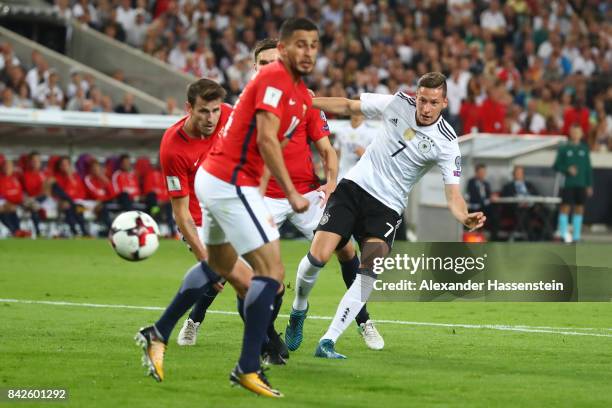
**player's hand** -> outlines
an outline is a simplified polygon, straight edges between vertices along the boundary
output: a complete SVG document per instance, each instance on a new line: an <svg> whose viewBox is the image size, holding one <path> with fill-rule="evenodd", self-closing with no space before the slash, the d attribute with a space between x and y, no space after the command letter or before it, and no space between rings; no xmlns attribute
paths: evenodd
<svg viewBox="0 0 612 408"><path fill-rule="evenodd" d="M568 169L568 173L572 176L576 176L578 172L578 170L576 166L574 165L570 165Z"/></svg>
<svg viewBox="0 0 612 408"><path fill-rule="evenodd" d="M288 198L288 200L294 212L298 213L302 213L306 211L311 203L307 199L297 192L293 192Z"/></svg>
<svg viewBox="0 0 612 408"><path fill-rule="evenodd" d="M588 197L592 197L593 195L593 188L591 187L587 187L586 192Z"/></svg>
<svg viewBox="0 0 612 408"><path fill-rule="evenodd" d="M486 220L486 217L483 212L477 212L473 213L469 213L465 219L463 223L470 231L470 232L480 228L483 227L484 224Z"/></svg>
<svg viewBox="0 0 612 408"><path fill-rule="evenodd" d="M223 291L224 287L225 280L223 278L221 281L214 283L213 288L219 293Z"/></svg>
<svg viewBox="0 0 612 408"><path fill-rule="evenodd" d="M331 194L332 194L336 187L336 183L333 183L329 182L319 187L316 191L321 192L324 194L323 199L322 199L319 207L324 208Z"/></svg>

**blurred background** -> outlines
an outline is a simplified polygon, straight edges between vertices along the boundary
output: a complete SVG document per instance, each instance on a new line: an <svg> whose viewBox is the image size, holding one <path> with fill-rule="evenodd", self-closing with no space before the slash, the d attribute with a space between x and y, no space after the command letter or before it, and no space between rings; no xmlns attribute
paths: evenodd
<svg viewBox="0 0 612 408"><path fill-rule="evenodd" d="M51 237L104 236L114 214L132 208L147 210L160 222L164 236L176 236L164 183L157 165L157 152L162 132L183 114L186 85L200 77L212 78L228 89L228 103L233 103L253 73L252 48L259 39L278 36L278 28L286 17L303 16L313 19L320 27L321 45L315 72L307 78L307 85L319 96L357 97L364 92L414 94L418 76L433 70L447 74L449 107L444 114L459 135L463 158L460 168L470 209L486 211L490 221L484 233L465 233L446 211L440 174L433 170L412 191L400 239L428 241L540 240L612 242L612 8L607 1L467 0L351 1L61 0L0 0L0 237ZM586 148L589 165L579 171L589 173L585 196L582 234L576 235L573 221L559 232L559 213L568 170L554 165L572 131ZM333 133L348 126L348 118L329 118ZM288 225L283 232L286 237L297 236ZM373 122L372 133L380 132L380 123ZM577 211L574 204L567 215L573 217Z"/></svg>

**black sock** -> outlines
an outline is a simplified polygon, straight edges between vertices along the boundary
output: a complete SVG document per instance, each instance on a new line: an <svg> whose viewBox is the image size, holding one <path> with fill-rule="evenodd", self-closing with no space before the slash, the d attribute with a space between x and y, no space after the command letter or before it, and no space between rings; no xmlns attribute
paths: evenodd
<svg viewBox="0 0 612 408"><path fill-rule="evenodd" d="M174 298L155 325L163 340L167 343L174 327L178 321L197 300L203 296L211 285L216 275L204 260L191 268L185 276L181 286Z"/></svg>
<svg viewBox="0 0 612 408"><path fill-rule="evenodd" d="M352 284L355 279L357 274L359 270L360 260L356 254L353 259L344 262L340 261L343 279L348 290ZM355 319L358 325L365 322L370 319L369 314L367 310L367 304L364 305L358 314Z"/></svg>
<svg viewBox="0 0 612 408"><path fill-rule="evenodd" d="M245 298L245 314L246 320L242 348L242 352L239 361L239 366L243 373L257 372L260 368L260 354L263 342L266 336L266 330L269 324L272 312L275 295L280 285L276 280L268 277L256 276L252 280Z"/></svg>
<svg viewBox="0 0 612 408"><path fill-rule="evenodd" d="M20 228L20 221L18 216L16 212L13 212L8 214L10 218L13 225L15 226L16 230L19 230Z"/></svg>
<svg viewBox="0 0 612 408"><path fill-rule="evenodd" d="M16 225L15 226L11 218L8 213L3 213L5 214L0 214L0 221L8 228L12 235L13 234L18 230L16 229L18 229Z"/></svg>
<svg viewBox="0 0 612 408"><path fill-rule="evenodd" d="M243 322L245 322L244 304L244 299L240 298L241 297L237 296L237 310Z"/></svg>
<svg viewBox="0 0 612 408"><path fill-rule="evenodd" d="M276 294L274 300L274 308L272 312L270 323L268 327L267 332L268 336L272 336L272 335L276 334L274 323L280 311L282 305L283 297L285 292L285 288L283 284L281 291Z"/></svg>
<svg viewBox="0 0 612 408"><path fill-rule="evenodd" d="M213 285L209 285L209 287L202 297L199 298L192 309L190 313L189 318L195 322L201 323L204 319L207 310L213 302L216 297L218 292Z"/></svg>

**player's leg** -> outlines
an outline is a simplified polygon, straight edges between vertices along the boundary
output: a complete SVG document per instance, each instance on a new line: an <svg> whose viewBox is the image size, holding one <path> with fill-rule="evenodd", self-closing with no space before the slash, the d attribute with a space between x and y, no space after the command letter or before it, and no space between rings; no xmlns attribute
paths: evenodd
<svg viewBox="0 0 612 408"><path fill-rule="evenodd" d="M341 182L331 196L319 221L309 252L299 263L296 278L296 285L295 296L289 321L285 334L285 340L289 350L297 350L303 341L303 328L308 309L308 297L316 281L320 271L329 260L334 252L339 247L344 247L350 238L358 209L358 205L351 196L353 187L345 182Z"/></svg>
<svg viewBox="0 0 612 408"><path fill-rule="evenodd" d="M558 230L561 241L565 240L566 235L568 230L569 218L570 209L573 202L573 196L570 188L564 188L561 193L562 202L560 206L558 218Z"/></svg>
<svg viewBox="0 0 612 408"><path fill-rule="evenodd" d="M242 351L237 365L230 375L230 381L234 384L239 385L259 395L274 397L283 396L280 392L272 388L260 367L260 353L272 313L274 299L284 275L284 269L281 263L280 252L279 233L257 187L240 187L222 181L200 169L196 175L196 192L198 197L219 224L223 232L238 254L242 255L253 269L254 276L244 298L244 306L245 326ZM208 195L202 196L204 190ZM201 184L203 189L197 188Z"/></svg>
<svg viewBox="0 0 612 408"><path fill-rule="evenodd" d="M342 359L347 357L335 351L335 345L339 337L346 329L361 310L365 304L371 293L375 280L375 275L372 270L374 259L380 257L384 258L388 253L390 248L384 240L376 237L370 237L363 240L362 247L362 258L360 268L356 278L344 295L340 302L333 320L326 333L323 335L315 352L315 356L325 358Z"/></svg>
<svg viewBox="0 0 612 408"><path fill-rule="evenodd" d="M376 328L373 321L370 318L366 302L363 306L355 318L359 333L362 337L367 347L374 350L381 350L384 346L384 340ZM359 271L360 261L353 244L350 240L344 247L336 251L336 254L341 267L342 276L347 289L349 289L355 280Z"/></svg>
<svg viewBox="0 0 612 408"><path fill-rule="evenodd" d="M333 320L327 331L320 341L314 356L329 358L346 358L335 352L334 347L339 337L343 333L360 311L369 297L376 279L372 269L376 258L385 258L392 248L396 230L401 222L401 216L391 209L361 190L355 194L361 203L361 211L358 216L360 220L356 223L354 234L361 246L361 261L358 275L341 300ZM377 348L384 348L384 341Z"/></svg>
<svg viewBox="0 0 612 408"><path fill-rule="evenodd" d="M573 237L573 242L579 242L581 239L581 233L583 220L584 208L584 204L586 200L586 189L578 187L574 189L574 194L575 204L572 219L572 225L573 229L572 233Z"/></svg>

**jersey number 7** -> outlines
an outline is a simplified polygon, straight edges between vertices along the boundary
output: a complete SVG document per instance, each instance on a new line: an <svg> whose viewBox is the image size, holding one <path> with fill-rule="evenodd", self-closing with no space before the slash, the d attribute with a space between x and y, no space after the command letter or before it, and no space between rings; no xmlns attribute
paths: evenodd
<svg viewBox="0 0 612 408"><path fill-rule="evenodd" d="M407 143L406 145L402 140L398 140L398 142L402 147L396 151L390 156L393 157L394 157L407 147Z"/></svg>

